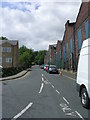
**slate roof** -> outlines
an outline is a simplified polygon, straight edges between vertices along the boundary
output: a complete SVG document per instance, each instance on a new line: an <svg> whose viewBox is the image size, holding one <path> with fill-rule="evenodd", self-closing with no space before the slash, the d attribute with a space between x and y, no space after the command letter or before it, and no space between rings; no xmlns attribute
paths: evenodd
<svg viewBox="0 0 90 120"><path fill-rule="evenodd" d="M7 42L8 43L10 43L12 45L17 45L17 42L19 41L15 40L0 40L0 45L1 45Z"/></svg>

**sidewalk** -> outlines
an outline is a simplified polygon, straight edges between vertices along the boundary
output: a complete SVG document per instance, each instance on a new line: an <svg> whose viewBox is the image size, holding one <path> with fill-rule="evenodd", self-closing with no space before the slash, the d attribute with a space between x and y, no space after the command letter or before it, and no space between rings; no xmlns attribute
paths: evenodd
<svg viewBox="0 0 90 120"><path fill-rule="evenodd" d="M75 72L65 70L61 70L63 76L64 75L68 77L72 77L70 78L76 79L77 77L77 73Z"/></svg>
<svg viewBox="0 0 90 120"><path fill-rule="evenodd" d="M0 81L2 81L14 79L19 78L25 75L29 70L25 70L15 75L7 77L1 78L0 77Z"/></svg>

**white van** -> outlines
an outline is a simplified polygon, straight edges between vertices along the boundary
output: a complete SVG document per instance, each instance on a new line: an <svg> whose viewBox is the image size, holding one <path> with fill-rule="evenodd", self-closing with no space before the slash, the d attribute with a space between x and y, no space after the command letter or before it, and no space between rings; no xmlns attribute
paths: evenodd
<svg viewBox="0 0 90 120"><path fill-rule="evenodd" d="M82 45L82 47L80 53L78 65L77 78L77 89L79 93L79 95L81 98L81 102L83 107L88 108L90 104L90 38L86 40L85 40Z"/></svg>

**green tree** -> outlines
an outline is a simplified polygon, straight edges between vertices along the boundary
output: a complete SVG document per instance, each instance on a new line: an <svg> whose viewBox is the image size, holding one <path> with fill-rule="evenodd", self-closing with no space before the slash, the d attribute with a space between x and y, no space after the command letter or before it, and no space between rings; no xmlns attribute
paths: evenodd
<svg viewBox="0 0 90 120"><path fill-rule="evenodd" d="M44 64L44 56L45 56L47 51L45 50L41 50L41 52L40 50L35 58L35 62L39 64L39 65Z"/></svg>
<svg viewBox="0 0 90 120"><path fill-rule="evenodd" d="M8 40L8 38L2 36L1 35L0 40Z"/></svg>
<svg viewBox="0 0 90 120"><path fill-rule="evenodd" d="M32 49L29 49L24 46L22 46L21 48L20 46L19 53L19 64L25 67L30 67L34 59L33 55L34 57L33 53L34 55L34 53Z"/></svg>
<svg viewBox="0 0 90 120"><path fill-rule="evenodd" d="M29 49L25 46L23 46L19 48L19 63L20 65L25 67L29 67L33 64L36 63L40 65L44 63L44 57L47 51L46 50L38 51L40 52L36 51L31 50L33 49Z"/></svg>

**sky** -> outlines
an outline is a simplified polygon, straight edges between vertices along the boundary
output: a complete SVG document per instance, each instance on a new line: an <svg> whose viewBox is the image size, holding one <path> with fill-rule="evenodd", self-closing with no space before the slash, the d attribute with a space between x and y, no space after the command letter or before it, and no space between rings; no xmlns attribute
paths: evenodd
<svg viewBox="0 0 90 120"><path fill-rule="evenodd" d="M75 22L78 14L81 3L81 1L77 0L69 0L66 2L67 0L64 0L62 3L62 0L54 0L50 1L44 0L22 0L23 1L18 0L18 3L17 0L12 0L12 2L9 1L11 0L2 0L2 2L0 2L0 27L0 36L4 36L11 40L18 40L19 42L19 46L25 45L26 47L34 49L35 51L40 50L47 50L49 45L57 43L58 40L62 40L63 38L65 27L65 22L66 24L67 20L70 20L70 22Z"/></svg>

